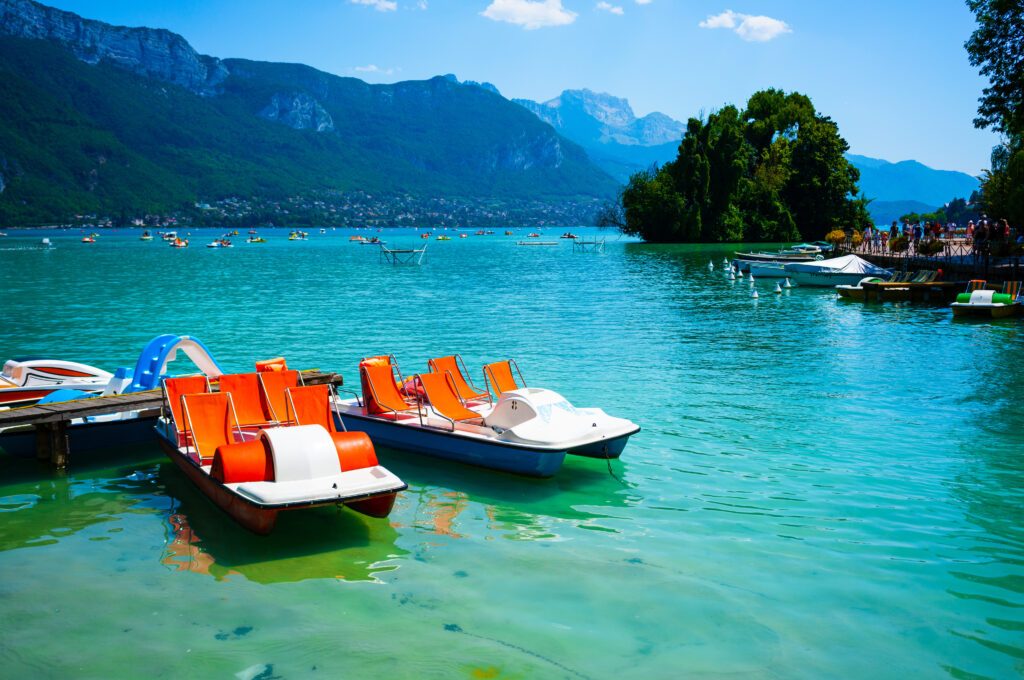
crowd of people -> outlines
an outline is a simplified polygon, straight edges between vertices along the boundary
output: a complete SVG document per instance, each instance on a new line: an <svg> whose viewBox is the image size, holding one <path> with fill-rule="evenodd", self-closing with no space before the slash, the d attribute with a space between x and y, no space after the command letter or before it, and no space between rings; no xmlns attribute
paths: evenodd
<svg viewBox="0 0 1024 680"><path fill-rule="evenodd" d="M1011 227L1006 219L995 221L984 217L976 223L971 219L965 227L959 227L956 223L950 222L944 225L937 220L912 223L905 219L901 228L895 219L889 229L869 227L863 232L863 242L860 248L866 252L890 253L889 243L899 237L906 237L908 243L907 252L914 253L921 252L923 244L939 241L944 244L943 250L950 252L950 246L958 245L968 252L981 253L988 252L994 243L1024 243L1024 234L1017 229Z"/></svg>

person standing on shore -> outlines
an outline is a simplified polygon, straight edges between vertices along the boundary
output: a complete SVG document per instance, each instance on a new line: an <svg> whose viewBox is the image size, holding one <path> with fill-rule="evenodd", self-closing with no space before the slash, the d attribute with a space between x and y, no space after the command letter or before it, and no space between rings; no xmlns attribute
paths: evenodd
<svg viewBox="0 0 1024 680"><path fill-rule="evenodd" d="M975 225L973 220L969 220L966 230L966 243L971 244L973 240L973 237L975 229Z"/></svg>

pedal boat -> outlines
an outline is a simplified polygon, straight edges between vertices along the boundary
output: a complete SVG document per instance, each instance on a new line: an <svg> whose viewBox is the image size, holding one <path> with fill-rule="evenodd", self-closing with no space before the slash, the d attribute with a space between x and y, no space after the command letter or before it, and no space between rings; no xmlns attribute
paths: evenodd
<svg viewBox="0 0 1024 680"><path fill-rule="evenodd" d="M994 318L1005 318L1018 313L1021 309L1021 284L1017 281L1007 281L1004 285L1001 293L984 287L987 282L980 280L973 280L969 283L967 292L958 294L956 301L951 304L954 317L976 316Z"/></svg>
<svg viewBox="0 0 1024 680"><path fill-rule="evenodd" d="M83 392L97 394L103 391L114 376L112 373L88 365L75 362L33 358L7 360L4 364L0 378L0 406L25 406L33 404L55 391L71 389Z"/></svg>
<svg viewBox="0 0 1024 680"><path fill-rule="evenodd" d="M485 382L495 391L496 399L468 382L461 358L455 355L429 361L431 371L404 381L392 357L374 357L360 363L361 396L335 401L334 414L350 430L366 432L375 444L527 476L550 477L560 471L566 455L611 459L620 457L627 442L641 428L628 420L612 417L599 408L577 408L553 390L526 387L514 361L497 362L484 367ZM513 367L519 376L519 383L513 378Z"/></svg>
<svg viewBox="0 0 1024 680"><path fill-rule="evenodd" d="M164 380L164 414L158 419L156 429L163 450L206 496L243 527L263 536L273 530L280 512L329 505L343 505L371 517L386 517L391 511L397 494L408 486L378 463L372 442L364 432L337 432L331 413L332 391L325 385L298 387L296 370L220 376L220 392L210 392L210 383L203 375Z"/></svg>

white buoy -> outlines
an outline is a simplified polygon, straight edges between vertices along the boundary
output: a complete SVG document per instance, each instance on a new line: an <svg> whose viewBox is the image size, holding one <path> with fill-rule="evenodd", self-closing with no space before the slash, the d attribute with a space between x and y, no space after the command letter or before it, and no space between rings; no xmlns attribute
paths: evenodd
<svg viewBox="0 0 1024 680"><path fill-rule="evenodd" d="M723 258L722 264L724 265L722 266L728 266L729 264L729 262L727 258Z"/></svg>
<svg viewBox="0 0 1024 680"><path fill-rule="evenodd" d="M749 278L751 285L754 285L755 283L755 278L752 272Z"/></svg>
<svg viewBox="0 0 1024 680"><path fill-rule="evenodd" d="M709 261L708 265L708 269L709 271L713 271L714 270L714 266L713 262Z"/></svg>
<svg viewBox="0 0 1024 680"><path fill-rule="evenodd" d="M737 279L740 280L744 280L744 273L741 271L740 270L737 274Z"/></svg>
<svg viewBox="0 0 1024 680"><path fill-rule="evenodd" d="M791 288L793 287L788 277L785 280L784 288Z"/></svg>
<svg viewBox="0 0 1024 680"><path fill-rule="evenodd" d="M730 271L729 278L730 281L734 281L736 280L736 276L734 272Z"/></svg>
<svg viewBox="0 0 1024 680"><path fill-rule="evenodd" d="M782 289L779 283L777 281L774 291L774 293L778 294L782 294Z"/></svg>
<svg viewBox="0 0 1024 680"><path fill-rule="evenodd" d="M754 299L758 299L759 297L758 293L756 289L754 289L753 291L752 289L751 298Z"/></svg>

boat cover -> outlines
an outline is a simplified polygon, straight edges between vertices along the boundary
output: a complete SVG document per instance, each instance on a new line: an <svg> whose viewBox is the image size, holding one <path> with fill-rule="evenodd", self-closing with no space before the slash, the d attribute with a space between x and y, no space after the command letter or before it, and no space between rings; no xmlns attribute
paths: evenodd
<svg viewBox="0 0 1024 680"><path fill-rule="evenodd" d="M862 274L866 276L888 276L890 272L853 254L840 257L810 262L790 263L785 263L785 271L792 272L823 273Z"/></svg>

